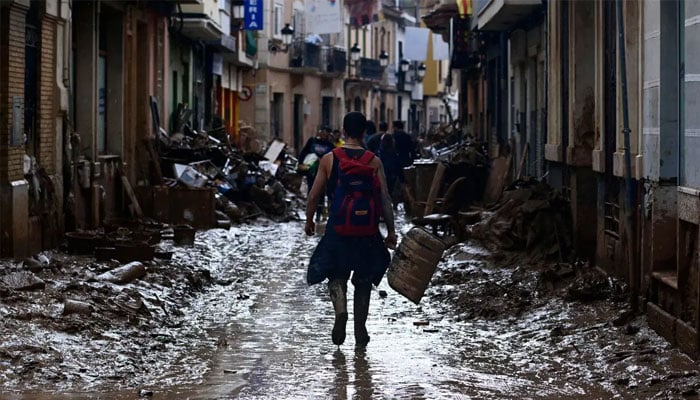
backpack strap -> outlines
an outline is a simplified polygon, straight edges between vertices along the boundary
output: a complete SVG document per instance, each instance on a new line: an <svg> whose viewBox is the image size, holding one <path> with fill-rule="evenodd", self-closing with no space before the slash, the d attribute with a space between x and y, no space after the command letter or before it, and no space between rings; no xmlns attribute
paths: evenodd
<svg viewBox="0 0 700 400"><path fill-rule="evenodd" d="M333 155L338 158L339 161L345 160L349 159L349 157L341 147L337 147L332 150Z"/></svg>
<svg viewBox="0 0 700 400"><path fill-rule="evenodd" d="M365 150L365 151L361 157L359 159L360 162L364 164L369 164L371 161L375 156L371 151L367 150Z"/></svg>

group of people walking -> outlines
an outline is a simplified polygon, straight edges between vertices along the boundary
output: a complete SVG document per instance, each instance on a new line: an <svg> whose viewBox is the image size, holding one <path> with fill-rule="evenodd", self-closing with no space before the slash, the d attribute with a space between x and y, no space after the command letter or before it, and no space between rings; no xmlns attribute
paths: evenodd
<svg viewBox="0 0 700 400"><path fill-rule="evenodd" d="M383 165L390 197L394 206L401 201L401 188L403 184L403 168L412 165L414 160L419 157L415 141L404 129L404 121L397 120L392 122L392 131L388 131L389 125L385 122L380 122L377 128L373 121L366 120L365 133L361 143L364 148L370 151L380 159ZM317 173L321 158L335 148L342 147L345 142L344 135L337 129L333 130L329 127L322 127L315 136L311 137L299 153L300 171L305 174L307 183L307 194L311 189ZM320 200L317 218L321 216L325 196Z"/></svg>
<svg viewBox="0 0 700 400"><path fill-rule="evenodd" d="M315 219L324 198L329 196L329 213L324 235L311 256L307 272L307 284L312 285L328 280L328 288L335 315L335 320L331 334L332 342L338 346L344 343L348 318L347 301L347 283L350 278L355 290L353 304L355 345L360 348L365 347L371 339L366 329L372 284L379 285L390 263L389 248L395 248L397 240L394 222L393 206L397 199L391 196L403 182L402 168L412 164L417 155L416 146L410 135L405 132L402 120L393 122L393 132L388 132L388 123L380 122L379 129L360 112L349 112L343 119L343 134L333 138L331 129L324 128L308 141L298 156L303 169L306 173L309 190L306 211L305 234L314 235L316 230ZM379 230L380 219L386 226L386 238Z"/></svg>

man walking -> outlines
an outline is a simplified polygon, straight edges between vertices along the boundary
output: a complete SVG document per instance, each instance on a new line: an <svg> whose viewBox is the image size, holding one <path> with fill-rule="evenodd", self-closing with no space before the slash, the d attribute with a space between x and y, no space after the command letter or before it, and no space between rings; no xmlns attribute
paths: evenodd
<svg viewBox="0 0 700 400"><path fill-rule="evenodd" d="M393 133L396 150L401 168L403 168L412 165L414 160L417 158L416 145L412 137L404 131L404 125L403 121L398 120L393 122L393 125L394 133Z"/></svg>
<svg viewBox="0 0 700 400"><path fill-rule="evenodd" d="M354 288L354 335L357 348L366 346L370 339L365 325L367 318L372 284L379 285L389 264L390 258L387 248L396 248L396 237L393 212L381 161L362 146L366 127L366 119L362 113L350 112L344 117L343 128L347 143L323 157L306 205L306 235L313 235L315 231L314 211L327 185L334 194L325 233L311 257L307 274L307 284L312 285L328 279L328 287L335 314L335 321L332 331L332 342L339 346L345 342L347 317L347 282L351 275ZM382 238L379 228L380 214L384 219L388 232L386 239Z"/></svg>

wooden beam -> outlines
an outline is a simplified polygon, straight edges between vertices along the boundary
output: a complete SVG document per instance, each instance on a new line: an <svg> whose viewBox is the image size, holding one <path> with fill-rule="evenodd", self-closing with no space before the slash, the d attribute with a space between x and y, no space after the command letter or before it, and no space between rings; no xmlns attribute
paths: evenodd
<svg viewBox="0 0 700 400"><path fill-rule="evenodd" d="M118 172L120 176L123 187L132 205L133 210L133 214L138 218L143 218L143 214L142 210L128 179L121 169L122 168L118 168Z"/></svg>
<svg viewBox="0 0 700 400"><path fill-rule="evenodd" d="M439 162L433 178L428 196L425 207L424 215L428 215L432 213L434 208L434 204L442 185L445 171L446 169L445 165Z"/></svg>

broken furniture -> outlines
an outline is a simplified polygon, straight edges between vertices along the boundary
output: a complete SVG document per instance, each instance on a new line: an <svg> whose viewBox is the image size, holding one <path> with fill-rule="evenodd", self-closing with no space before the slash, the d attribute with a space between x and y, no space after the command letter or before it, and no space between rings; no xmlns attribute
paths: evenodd
<svg viewBox="0 0 700 400"><path fill-rule="evenodd" d="M439 235L441 231L443 235L456 235L460 240L464 238L464 232L463 225L460 221L460 211L465 206L464 199L464 191L469 189L469 182L467 177L461 177L454 181L447 190L443 198L435 198L431 210L436 212L414 219L413 223L417 225L426 226L430 226L434 235Z"/></svg>
<svg viewBox="0 0 700 400"><path fill-rule="evenodd" d="M416 304L420 302L429 283L446 248L446 244L439 238L432 235L422 227L414 227L404 236L395 252L387 273L387 279L390 286L395 290Z"/></svg>
<svg viewBox="0 0 700 400"><path fill-rule="evenodd" d="M145 186L136 188L137 197L143 206L144 214L159 222L177 225L190 225L196 229L209 229L215 227L217 222L215 210L216 204L215 197L217 189L211 187L199 188L156 186Z"/></svg>

